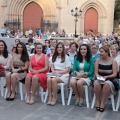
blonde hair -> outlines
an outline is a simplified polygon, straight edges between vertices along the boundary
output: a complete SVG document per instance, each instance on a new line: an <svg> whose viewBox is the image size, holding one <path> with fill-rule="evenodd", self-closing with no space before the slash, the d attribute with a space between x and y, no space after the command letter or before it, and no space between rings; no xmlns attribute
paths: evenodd
<svg viewBox="0 0 120 120"><path fill-rule="evenodd" d="M119 46L117 44L113 44L110 48L111 49L115 48L118 53L119 50Z"/></svg>

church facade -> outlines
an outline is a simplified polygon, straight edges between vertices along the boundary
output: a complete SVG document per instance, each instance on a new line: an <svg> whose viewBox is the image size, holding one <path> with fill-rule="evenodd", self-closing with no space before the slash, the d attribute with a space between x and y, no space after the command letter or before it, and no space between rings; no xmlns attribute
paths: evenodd
<svg viewBox="0 0 120 120"><path fill-rule="evenodd" d="M113 30L114 18L114 14L115 0L0 0L0 27L7 26L8 28L18 30L25 31L31 28L31 29L36 30L34 29L38 28L46 30L44 31L51 30L59 31L63 29L68 33L73 35L75 31L75 17L71 15L71 9L75 10L77 6L78 10L82 10L82 14L78 18L76 30L77 30L77 33L85 33L89 30L93 30L94 33L99 32L105 34L111 34Z"/></svg>

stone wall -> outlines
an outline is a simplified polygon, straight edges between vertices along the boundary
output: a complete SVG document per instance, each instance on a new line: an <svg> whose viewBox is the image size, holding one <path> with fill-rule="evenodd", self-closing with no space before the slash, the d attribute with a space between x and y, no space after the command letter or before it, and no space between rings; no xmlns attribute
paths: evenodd
<svg viewBox="0 0 120 120"><path fill-rule="evenodd" d="M19 16L18 15L20 16L21 26L21 30L23 27L23 11L26 5L31 2L34 1L38 4L40 5L43 10L44 18L46 20L54 21L58 21L59 25L59 30L65 29L66 32L70 34L73 34L74 32L74 17L71 16L71 9L73 9L76 7L83 10L82 16L79 19L77 25L77 29L78 33L83 33L84 31L84 22L85 12L91 7L95 8L97 11L99 15L98 26L98 30L99 32L108 34L112 33L113 29L114 8L115 0L28 0L0 0L0 22L0 27L3 27L5 20L10 20L15 19Z"/></svg>

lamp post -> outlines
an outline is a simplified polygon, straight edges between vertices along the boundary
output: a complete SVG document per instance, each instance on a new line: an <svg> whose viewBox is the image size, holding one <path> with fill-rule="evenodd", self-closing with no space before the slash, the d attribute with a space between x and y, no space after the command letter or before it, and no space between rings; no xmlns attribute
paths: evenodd
<svg viewBox="0 0 120 120"><path fill-rule="evenodd" d="M83 10L79 10L79 12L77 7L76 7L74 12L73 8L71 11L71 15L75 17L75 21L74 19L75 23L75 37L77 37L77 29L76 31L78 18L80 15L81 17L82 11Z"/></svg>
<svg viewBox="0 0 120 120"><path fill-rule="evenodd" d="M18 31L20 29L20 25L19 14L18 16L18 22L17 20L18 24Z"/></svg>

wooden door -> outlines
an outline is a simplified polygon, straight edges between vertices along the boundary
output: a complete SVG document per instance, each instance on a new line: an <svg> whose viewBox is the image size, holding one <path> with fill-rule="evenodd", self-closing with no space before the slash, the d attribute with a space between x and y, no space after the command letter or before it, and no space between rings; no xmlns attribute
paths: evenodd
<svg viewBox="0 0 120 120"><path fill-rule="evenodd" d="M93 33L97 33L98 31L98 12L93 8L91 8L87 10L85 14L84 25L84 33L88 32L89 30L93 30Z"/></svg>
<svg viewBox="0 0 120 120"><path fill-rule="evenodd" d="M28 4L25 8L23 14L23 30L25 31L30 29L30 28L35 32L37 28L38 28L42 27L39 25L41 25L41 21L43 18L43 11L41 7L36 3L34 2L32 2Z"/></svg>

